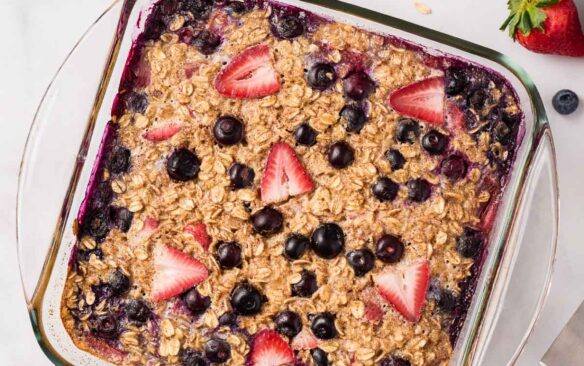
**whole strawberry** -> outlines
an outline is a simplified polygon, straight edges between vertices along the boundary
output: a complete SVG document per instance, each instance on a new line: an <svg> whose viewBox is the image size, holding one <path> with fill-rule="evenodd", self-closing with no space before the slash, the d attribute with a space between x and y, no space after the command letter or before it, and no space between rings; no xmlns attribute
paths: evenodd
<svg viewBox="0 0 584 366"><path fill-rule="evenodd" d="M577 57L584 56L584 36L578 16L577 9L572 0L508 0L508 6L511 13L502 26L501 31L508 27L510 36L528 49L538 53L555 54Z"/></svg>

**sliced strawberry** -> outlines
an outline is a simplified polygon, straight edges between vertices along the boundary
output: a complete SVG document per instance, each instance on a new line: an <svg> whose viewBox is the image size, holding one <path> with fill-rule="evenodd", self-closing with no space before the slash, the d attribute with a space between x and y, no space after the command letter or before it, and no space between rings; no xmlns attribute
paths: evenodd
<svg viewBox="0 0 584 366"><path fill-rule="evenodd" d="M207 251L212 241L211 237L210 237L207 232L205 223L189 223L184 227L184 232L189 234L193 236L195 240L203 247L203 249Z"/></svg>
<svg viewBox="0 0 584 366"><path fill-rule="evenodd" d="M393 92L390 96L388 102L394 110L401 114L411 117L420 119L436 125L442 125L444 122L444 113L445 87L443 77L432 77L408 85Z"/></svg>
<svg viewBox="0 0 584 366"><path fill-rule="evenodd" d="M292 339L291 346L293 350L308 350L313 349L318 347L318 341L315 336L311 332L311 331L305 328Z"/></svg>
<svg viewBox="0 0 584 366"><path fill-rule="evenodd" d="M465 116L458 106L453 102L447 102L446 106L445 121L446 125L450 130L455 131L463 130L465 125Z"/></svg>
<svg viewBox="0 0 584 366"><path fill-rule="evenodd" d="M151 294L152 301L159 301L168 299L173 297L196 285L208 277L208 271L204 265L192 257L172 247L162 244L157 244L154 248L153 252L155 273L152 281Z"/></svg>
<svg viewBox="0 0 584 366"><path fill-rule="evenodd" d="M279 366L294 363L294 354L292 350L281 336L276 331L267 329L261 331L254 336L246 362L246 366Z"/></svg>
<svg viewBox="0 0 584 366"><path fill-rule="evenodd" d="M419 260L406 265L400 266L392 270L386 271L374 277L374 282L379 293L390 303L394 306L396 310L404 316L408 321L415 322L419 321L426 296L430 274L429 262L426 260Z"/></svg>
<svg viewBox="0 0 584 366"><path fill-rule="evenodd" d="M105 357L108 361L116 363L122 363L125 358L127 354L111 346L107 343L99 339L92 336L87 336L85 339L88 345L93 350Z"/></svg>
<svg viewBox="0 0 584 366"><path fill-rule="evenodd" d="M166 140L170 138L180 131L181 125L175 122L171 122L166 124L156 127L150 129L145 133L143 135L144 138L149 141L158 142Z"/></svg>
<svg viewBox="0 0 584 366"><path fill-rule="evenodd" d="M312 191L314 186L308 174L291 146L283 142L278 142L272 147L267 159L266 165L261 183L261 199L265 202L277 202L285 200L289 197Z"/></svg>
<svg viewBox="0 0 584 366"><path fill-rule="evenodd" d="M148 217L144 220L143 227L139 231L130 237L130 242L135 245L140 244L145 242L152 236L159 226L159 222L152 218Z"/></svg>
<svg viewBox="0 0 584 366"><path fill-rule="evenodd" d="M364 316L366 320L372 323L376 323L380 321L383 317L384 313L383 306L383 301L378 292L372 287L368 287L361 292L361 298L365 305L365 312Z"/></svg>
<svg viewBox="0 0 584 366"><path fill-rule="evenodd" d="M276 72L273 66L270 48L266 45L258 45L249 48L233 58L230 63L219 72L215 80L215 87L218 92L224 96L228 97L241 99L262 97L278 92L281 86Z"/></svg>

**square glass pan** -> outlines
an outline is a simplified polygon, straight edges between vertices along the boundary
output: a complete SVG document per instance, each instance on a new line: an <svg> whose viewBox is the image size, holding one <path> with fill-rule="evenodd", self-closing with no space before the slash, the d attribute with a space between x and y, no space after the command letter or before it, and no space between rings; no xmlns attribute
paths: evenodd
<svg viewBox="0 0 584 366"><path fill-rule="evenodd" d="M21 166L17 203L17 237L20 269L32 325L40 345L51 361L57 365L108 365L108 363L76 348L64 328L60 316L60 304L71 250L75 242L73 229L77 211L84 197L119 83L133 41L142 27L152 0L116 0L87 31L65 60L42 99L30 130ZM339 1L315 0L304 1L290 0L285 2L330 18L376 32L400 37L426 47L431 54L447 53L485 66L503 75L515 89L525 116L523 138L499 206L482 270L477 280L477 287L455 349L451 365L502 365L514 362L525 344L544 303L549 288L555 255L558 221L558 189L553 142L540 95L523 69L506 57L494 51L405 21ZM537 202L537 210L530 209Z"/></svg>

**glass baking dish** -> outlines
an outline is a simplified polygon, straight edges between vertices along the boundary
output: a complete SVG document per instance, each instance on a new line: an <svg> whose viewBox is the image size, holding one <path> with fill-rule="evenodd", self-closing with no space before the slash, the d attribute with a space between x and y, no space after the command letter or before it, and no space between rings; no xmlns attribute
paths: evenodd
<svg viewBox="0 0 584 366"><path fill-rule="evenodd" d="M17 203L17 236L19 261L23 285L33 328L40 345L51 361L57 365L104 365L108 363L76 348L64 328L60 316L60 303L71 250L75 242L74 226L77 210L83 200L110 112L133 40L143 26L152 0L118 0L113 2L83 36L68 56L45 93L33 121L21 165ZM338 1L316 0L302 1L290 0L285 2L331 18L373 31L403 38L428 48L434 54L446 53L481 64L503 75L515 89L525 116L523 138L499 206L498 214L490 234L490 246L477 281L477 287L456 345L452 365L504 365L515 361L526 343L546 299L552 275L557 239L559 195L553 141L544 108L537 89L522 68L506 57L492 50L386 15Z"/></svg>

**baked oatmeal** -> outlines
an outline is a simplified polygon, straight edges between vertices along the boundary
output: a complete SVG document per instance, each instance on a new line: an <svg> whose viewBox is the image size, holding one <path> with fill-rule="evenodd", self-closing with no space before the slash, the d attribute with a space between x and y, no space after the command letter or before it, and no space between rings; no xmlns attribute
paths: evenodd
<svg viewBox="0 0 584 366"><path fill-rule="evenodd" d="M432 52L394 37L375 34L285 5L263 1L164 0L156 4L131 52L78 222L78 236L62 301L61 317L76 346L117 365L384 365L448 365L453 348L471 298L500 195L518 143L522 117L514 92L500 75L479 66Z"/></svg>

